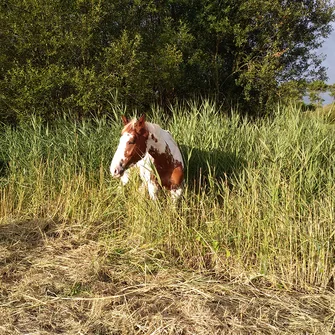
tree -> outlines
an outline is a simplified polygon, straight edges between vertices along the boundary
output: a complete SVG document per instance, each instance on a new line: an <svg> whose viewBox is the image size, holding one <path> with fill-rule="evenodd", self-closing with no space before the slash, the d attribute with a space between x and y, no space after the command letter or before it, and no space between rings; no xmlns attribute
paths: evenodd
<svg viewBox="0 0 335 335"><path fill-rule="evenodd" d="M330 23L334 18L334 4L325 0L237 0L233 2L226 0L162 0L158 1L130 0L57 0L53 1L33 0L3 0L0 5L0 112L2 116L18 118L38 113L47 119L53 118L58 112L69 111L77 115L107 112L110 105L111 96L117 91L120 100L141 109L154 102L165 105L172 101L201 95L212 97L229 106L238 105L241 112L261 115L278 102L296 94L302 96L309 82L326 79L325 71L315 51L331 31Z"/></svg>
<svg viewBox="0 0 335 335"><path fill-rule="evenodd" d="M333 85L329 85L328 90L330 94L330 95L333 99L333 103L335 100L335 84L331 84Z"/></svg>
<svg viewBox="0 0 335 335"><path fill-rule="evenodd" d="M334 18L334 5L327 1L287 1L279 0L269 1L249 0L247 1L235 1L232 5L231 1L212 1L204 8L199 21L202 31L206 30L205 38L202 42L201 50L209 50L208 61L212 60L212 66L209 72L213 82L217 81L216 85L218 93L226 94L228 98L254 113L261 112L278 101L278 92L283 83L302 80L311 81L316 79L325 80L325 70L321 65L321 60L313 51L321 45L322 41L331 31L330 23Z"/></svg>
<svg viewBox="0 0 335 335"><path fill-rule="evenodd" d="M329 88L329 87L325 82L318 80L316 81L314 81L309 84L307 90L309 99L312 104L318 107L322 106L322 104L324 100L321 96L321 94L327 92Z"/></svg>

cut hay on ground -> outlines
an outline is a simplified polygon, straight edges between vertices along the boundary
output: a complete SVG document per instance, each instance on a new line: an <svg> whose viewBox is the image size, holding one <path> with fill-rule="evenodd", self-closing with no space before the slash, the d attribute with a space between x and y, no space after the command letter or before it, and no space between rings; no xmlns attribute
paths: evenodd
<svg viewBox="0 0 335 335"><path fill-rule="evenodd" d="M296 292L271 286L263 277L226 279L214 273L185 272L153 256L151 250L135 246L127 252L111 253L108 244L103 243L87 228L55 224L51 222L41 220L0 225L0 334L131 334L330 334L334 332L335 312L335 295L330 292Z"/></svg>

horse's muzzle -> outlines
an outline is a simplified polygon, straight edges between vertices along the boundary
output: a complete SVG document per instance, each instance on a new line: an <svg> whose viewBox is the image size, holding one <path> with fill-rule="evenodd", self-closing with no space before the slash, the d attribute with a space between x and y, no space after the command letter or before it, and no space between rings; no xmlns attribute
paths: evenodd
<svg viewBox="0 0 335 335"><path fill-rule="evenodd" d="M123 173L124 175L125 170L122 166L118 166L118 167L113 170L115 171L112 171L112 176L116 178L122 177Z"/></svg>

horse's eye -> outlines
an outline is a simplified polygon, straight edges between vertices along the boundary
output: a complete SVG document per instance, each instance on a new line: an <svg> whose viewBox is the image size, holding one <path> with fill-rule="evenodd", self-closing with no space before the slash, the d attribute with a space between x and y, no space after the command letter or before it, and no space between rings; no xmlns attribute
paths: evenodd
<svg viewBox="0 0 335 335"><path fill-rule="evenodd" d="M132 145L133 144L135 144L135 140L134 139L127 142Z"/></svg>

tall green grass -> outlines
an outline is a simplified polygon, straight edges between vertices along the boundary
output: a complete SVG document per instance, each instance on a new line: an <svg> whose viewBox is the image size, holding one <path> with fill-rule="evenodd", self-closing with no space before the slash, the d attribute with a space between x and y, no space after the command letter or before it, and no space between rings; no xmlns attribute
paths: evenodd
<svg viewBox="0 0 335 335"><path fill-rule="evenodd" d="M1 223L37 218L46 218L58 223L60 232L74 226L97 237L106 245L106 252L112 257L127 250L149 249L150 256L145 266L154 271L158 259L187 269L210 270L220 275L248 280L263 278L278 287L334 287L335 255L334 185L335 167L335 129L321 118L303 114L296 108L278 108L273 117L251 121L233 112L228 116L218 110L215 105L207 101L172 107L173 117L167 118L155 107L147 117L170 130L182 149L186 165L186 184L184 196L177 207L164 195L158 202L152 202L138 190L138 179L135 175L126 187L121 188L118 181L110 178L109 165L117 145L122 122L107 118L78 121L65 118L51 125L47 125L35 118L14 128L2 125L0 143ZM119 114L119 110L114 110L112 114Z"/></svg>

